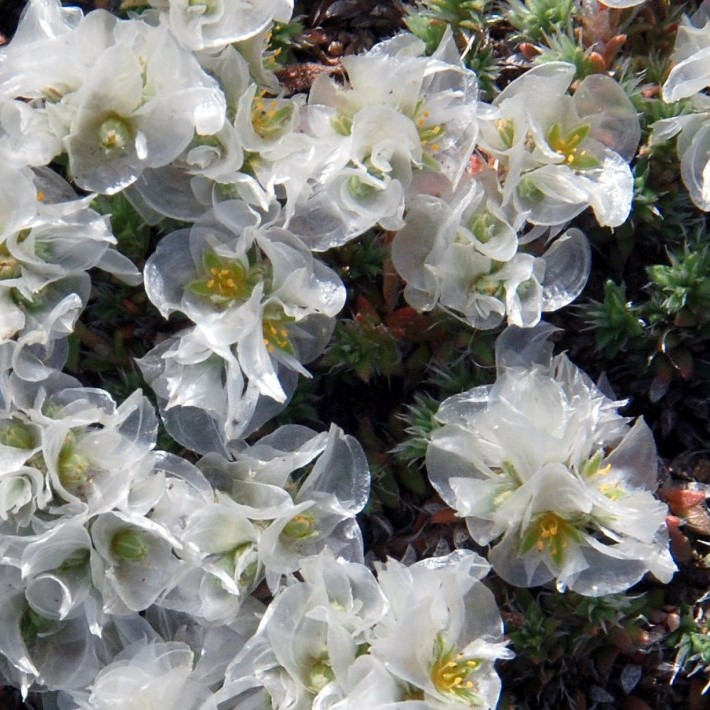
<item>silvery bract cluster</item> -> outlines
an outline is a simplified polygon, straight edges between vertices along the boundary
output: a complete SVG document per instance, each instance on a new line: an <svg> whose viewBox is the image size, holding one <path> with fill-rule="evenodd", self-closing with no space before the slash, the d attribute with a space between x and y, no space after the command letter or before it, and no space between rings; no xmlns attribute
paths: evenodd
<svg viewBox="0 0 710 710"><path fill-rule="evenodd" d="M368 568L357 517L369 498L370 473L362 446L335 425L320 433L292 423L254 440L244 440L285 407L311 362L324 352L347 297L344 285L320 254L378 228L392 232L392 262L405 284L404 297L418 311L442 310L481 330L506 322L527 329L580 295L590 270L590 251L585 235L568 222L587 208L601 226L618 227L628 218L634 188L629 163L639 142L639 119L621 86L600 74L573 84L575 68L563 62L540 64L510 83L492 103L484 103L449 31L430 56L421 41L406 32L342 61L342 82L322 71L308 95L286 96L267 64L266 38L274 20L288 21L294 6L287 0L154 0L124 21L101 9L85 15L54 0L30 0L14 38L0 53L0 680L43 693L43 704L60 710L165 707L188 710L305 709L496 707L501 687L493 663L509 656L494 595L481 583L490 566L468 549L408 565L392 560ZM524 586L552 581L590 596L624 590L648 571L664 581L674 572L663 531L664 506L654 500L656 453L643 421L630 426L611 401L563 356L552 359L543 330L509 330L498 343L498 383L444 401L427 458L432 482L480 544L493 543L489 561L502 578ZM91 208L95 196L123 194L149 225L170 217L185 223L161 239L142 272L147 296L164 318L180 313L187 325L156 345L138 363L170 436L199 455L189 459L156 450L159 418L140 390L118 404L104 390L87 388L64 373L69 337L91 294L91 268L137 286L142 274L116 247L109 220ZM706 87L702 11L680 33L677 64L665 90L671 101ZM694 199L704 194L705 114L676 118L686 178L696 176Z"/></svg>
<svg viewBox="0 0 710 710"><path fill-rule="evenodd" d="M500 577L517 586L536 586L554 579L559 589L569 588L584 595L597 596L623 591L649 571L661 581L668 582L676 569L668 550L668 536L665 524L666 506L653 497L657 484L657 455L652 433L641 418L632 425L616 411L625 403L610 399L564 355L552 356L552 345L545 340L553 328L542 324L533 330L507 329L496 342L497 380L492 386L482 386L443 401L435 419L443 425L434 432L427 453L427 467L431 481L444 500L465 518L471 536L481 545L493 544L488 560Z"/></svg>

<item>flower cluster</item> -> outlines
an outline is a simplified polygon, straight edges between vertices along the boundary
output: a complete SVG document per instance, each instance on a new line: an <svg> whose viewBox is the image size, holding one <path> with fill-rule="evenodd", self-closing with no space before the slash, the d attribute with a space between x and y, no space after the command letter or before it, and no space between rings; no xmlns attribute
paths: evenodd
<svg viewBox="0 0 710 710"><path fill-rule="evenodd" d="M377 581L363 564L339 564L326 554L301 561L302 582L287 587L274 598L257 631L227 668L225 682L216 699L237 698L236 708L253 707L278 699L278 707L352 709L368 706L407 710L459 707L496 707L501 682L493 670L495 659L511 657L502 638L502 624L492 593L478 581L488 572L487 562L471 551L457 551L445 557L432 558L407 567L393 560L377 567Z"/></svg>
<svg viewBox="0 0 710 710"><path fill-rule="evenodd" d="M569 588L584 595L600 596L625 590L649 571L666 583L676 570L668 551L668 538L665 525L666 507L653 497L657 484L657 456L652 434L641 418L632 425L616 411L625 403L610 399L563 355L552 357L552 347L546 340L551 327L543 325L528 331L510 328L499 337L496 346L498 377L494 385L480 387L444 400L435 418L443 425L434 432L427 453L427 467L433 486L465 521L472 537L481 545L494 544L488 557L495 571L505 580L517 586L535 586L556 579L558 589Z"/></svg>

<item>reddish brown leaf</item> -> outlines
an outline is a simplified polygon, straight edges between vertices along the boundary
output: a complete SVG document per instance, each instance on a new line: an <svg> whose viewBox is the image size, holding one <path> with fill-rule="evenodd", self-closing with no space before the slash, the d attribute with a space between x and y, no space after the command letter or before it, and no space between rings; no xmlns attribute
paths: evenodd
<svg viewBox="0 0 710 710"><path fill-rule="evenodd" d="M682 521L675 516L670 515L665 517L669 535L670 549L673 556L676 561L682 564L687 564L692 558L692 548L686 536L678 529Z"/></svg>
<svg viewBox="0 0 710 710"><path fill-rule="evenodd" d="M460 522L461 518L457 515L455 511L451 509L444 509L439 511L438 511L432 515L430 521L434 524L454 524Z"/></svg>

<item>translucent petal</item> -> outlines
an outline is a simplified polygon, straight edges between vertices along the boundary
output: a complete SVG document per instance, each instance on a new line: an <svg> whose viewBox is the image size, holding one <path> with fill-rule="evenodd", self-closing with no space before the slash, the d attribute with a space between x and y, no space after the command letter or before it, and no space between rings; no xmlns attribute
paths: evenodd
<svg viewBox="0 0 710 710"><path fill-rule="evenodd" d="M591 267L591 251L586 237L579 229L570 229L555 241L543 256L545 263L545 275L542 283L543 291L543 311L550 312L567 305L573 301L580 295L586 284Z"/></svg>

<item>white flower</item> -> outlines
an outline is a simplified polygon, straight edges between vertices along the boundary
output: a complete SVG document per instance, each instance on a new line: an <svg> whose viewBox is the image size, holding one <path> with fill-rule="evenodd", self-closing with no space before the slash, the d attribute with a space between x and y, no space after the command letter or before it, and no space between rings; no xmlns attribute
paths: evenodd
<svg viewBox="0 0 710 710"><path fill-rule="evenodd" d="M481 121L481 145L497 158L504 173L504 204L511 202L533 224L560 225L591 206L599 224L616 228L625 221L630 210L633 191L633 179L627 161L633 157L640 138L640 128L636 111L621 87L607 76L595 75L583 79L572 97L566 94L575 73L574 66L561 62L550 62L536 66L508 85L493 103L498 111L489 121Z"/></svg>
<svg viewBox="0 0 710 710"><path fill-rule="evenodd" d="M199 462L199 466L213 485L230 493L235 502L231 507L259 525L261 529L257 542L259 559L264 568L268 585L273 591L278 587L284 575L290 575L298 570L300 558L318 553L326 548L342 559L362 561L362 537L354 516L364 507L369 495L370 475L364 452L358 442L333 425L327 433L318 434L305 427L291 425L282 427L256 444L234 453L234 462L229 462L217 455L208 455ZM306 465L311 466L310 472L303 477L300 471Z"/></svg>
<svg viewBox="0 0 710 710"><path fill-rule="evenodd" d="M18 108L0 117L9 132L7 138L0 138L0 144L37 165L40 154L48 160L55 157L61 144L68 155L70 175L82 189L114 194L134 182L145 168L167 165L187 148L195 133L206 134L217 133L225 120L225 98L215 82L201 69L196 59L177 45L165 26L157 27L135 20L123 22L103 10L79 18L75 12L62 11L56 0L34 0L11 44L4 50L0 64L0 90L7 99L32 99L31 110L39 114L35 117L26 116L27 109ZM19 136L16 122L20 121L43 134L32 142Z"/></svg>
<svg viewBox="0 0 710 710"><path fill-rule="evenodd" d="M423 176L436 175L442 185L455 186L463 174L476 140L477 91L475 75L463 65L448 31L432 57L423 57L424 45L412 35L403 34L377 45L365 55L344 57L342 62L349 81L343 89L323 74L316 80L309 95L308 122L323 158L313 171L316 182L310 191L300 195L288 225L313 249L322 250L344 243L378 223L384 230L401 228L406 198L417 194L425 183Z"/></svg>
<svg viewBox="0 0 710 710"><path fill-rule="evenodd" d="M158 8L167 21L171 31L183 46L191 50L199 50L207 48L220 48L233 43L247 40L267 28L275 18L284 23L289 20L293 9L293 0L150 0L151 6Z"/></svg>
<svg viewBox="0 0 710 710"><path fill-rule="evenodd" d="M497 346L498 379L493 386L480 387L444 401L436 417L444 425L433 433L426 459L431 482L449 504L465 519L472 537L481 545L497 541L488 557L496 572L509 582L521 586L540 585L556 577L558 586L592 596L624 591L649 571L666 583L675 569L667 549L666 508L653 497L656 482L656 453L652 435L641 419L631 429L616 409L623 403L610 400L563 355L552 358L550 345L544 341L550 330L542 326L526 333L511 328L500 337Z"/></svg>
<svg viewBox="0 0 710 710"><path fill-rule="evenodd" d="M89 697L75 705L76 710L134 710L138 708L178 707L184 710L216 710L216 704L209 689L193 671L194 653L187 644L178 642L148 643L141 641L127 647L108 665L101 669L92 684Z"/></svg>
<svg viewBox="0 0 710 710"><path fill-rule="evenodd" d="M518 231L523 217L512 218L501 206L497 188L487 172L475 180L465 182L449 203L437 197L422 196L408 209L405 227L397 233L392 246L392 258L394 266L407 283L404 294L406 301L419 310L430 310L437 306L452 311L470 325L480 329L496 327L506 316L510 324L527 327L538 323L542 311L554 311L575 299L585 285L591 262L588 242L580 230L570 229L561 236L539 257L519 251Z"/></svg>
<svg viewBox="0 0 710 710"><path fill-rule="evenodd" d="M493 594L478 581L489 571L489 565L474 552L460 550L447 556L428 559L407 567L393 560L377 567L378 580L391 606L383 620L372 629L370 653L382 662L389 672L408 688L411 696L419 696L431 708L470 707L496 708L501 685L492 663L498 658L509 658L512 654L504 648L502 621Z"/></svg>
<svg viewBox="0 0 710 710"><path fill-rule="evenodd" d="M166 409L205 410L204 418L214 419L223 439L232 439L259 425L289 399L294 381L288 372L308 374L301 363L314 359L324 348L334 325L332 318L344 305L345 291L336 273L315 258L295 236L280 227L259 224L260 216L241 201L222 202L190 231L182 230L165 237L146 264L146 293L166 317L175 310L183 313L194 322L196 327L150 353L139 363L151 385L157 390ZM180 421L174 422L172 432L183 427ZM211 448L200 444L196 450L207 451Z"/></svg>

